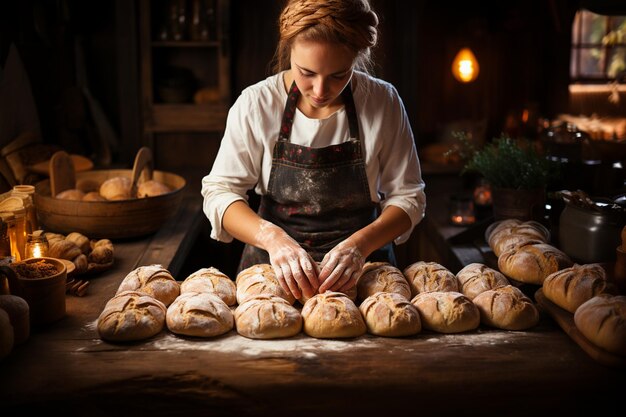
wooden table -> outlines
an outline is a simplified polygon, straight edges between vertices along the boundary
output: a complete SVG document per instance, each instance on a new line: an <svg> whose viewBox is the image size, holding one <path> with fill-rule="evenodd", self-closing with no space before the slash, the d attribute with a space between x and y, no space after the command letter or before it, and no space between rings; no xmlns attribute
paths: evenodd
<svg viewBox="0 0 626 417"><path fill-rule="evenodd" d="M198 202L186 201L181 214L151 238L116 243L116 267L92 280L87 297L67 297L68 316L51 326L33 331L29 340L15 349L0 365L0 415L48 415L56 411L65 416L233 416L446 415L528 415L551 413L555 415L624 415L625 370L606 367L592 360L548 317L544 316L538 326L526 332L510 332L483 328L464 334L445 335L425 331L413 337L393 339L369 336L346 340L318 340L301 335L290 339L270 341L250 340L231 332L215 339L182 338L165 331L144 343L112 344L100 340L95 329L95 321L127 272L138 266L160 262L176 275L193 234L194 224L201 215Z"/></svg>

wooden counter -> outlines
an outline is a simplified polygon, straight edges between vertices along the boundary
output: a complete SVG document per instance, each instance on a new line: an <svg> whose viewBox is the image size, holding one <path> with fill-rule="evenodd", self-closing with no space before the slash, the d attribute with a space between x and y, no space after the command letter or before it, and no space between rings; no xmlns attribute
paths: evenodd
<svg viewBox="0 0 626 417"><path fill-rule="evenodd" d="M550 413L557 415L624 415L625 371L604 366L592 360L548 317L544 316L538 326L526 332L510 332L484 328L465 334L445 335L425 331L413 337L396 339L367 336L346 340L318 340L301 335L291 339L268 341L248 340L232 332L214 339L181 338L165 331L148 341L130 344L112 344L100 340L95 329L95 320L127 272L140 265L160 262L176 275L194 232L194 224L201 215L199 203L187 201L181 214L151 238L116 243L116 267L92 280L88 295L82 298L67 296L67 318L44 329L34 331L28 341L15 349L0 365L0 412L2 416L41 415L58 412L65 416L240 416L439 415L530 415Z"/></svg>

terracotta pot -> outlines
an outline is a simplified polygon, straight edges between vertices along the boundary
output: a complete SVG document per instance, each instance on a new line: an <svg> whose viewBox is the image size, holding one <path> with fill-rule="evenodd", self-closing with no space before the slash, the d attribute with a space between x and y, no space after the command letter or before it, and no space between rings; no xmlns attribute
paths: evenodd
<svg viewBox="0 0 626 417"><path fill-rule="evenodd" d="M521 189L493 188L492 193L493 211L495 220L512 219L518 219L523 221L534 220L539 222L543 221L546 197L546 193L544 188L534 189Z"/></svg>
<svg viewBox="0 0 626 417"><path fill-rule="evenodd" d="M0 286L3 292L19 296L25 299L29 306L31 325L36 326L54 322L64 317L66 313L66 302L65 295L67 274L65 265L60 259L44 257L42 258L31 258L22 262L27 263L32 263L44 260L48 263L53 264L58 272L56 274L40 278L25 278L17 275L15 271L9 266L4 265L0 266L0 279L4 276L8 282L8 286L4 285Z"/></svg>

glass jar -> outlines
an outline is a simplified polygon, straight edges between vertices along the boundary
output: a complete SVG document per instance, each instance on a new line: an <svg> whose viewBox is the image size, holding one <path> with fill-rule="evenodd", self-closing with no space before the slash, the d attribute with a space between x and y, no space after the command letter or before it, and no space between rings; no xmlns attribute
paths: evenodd
<svg viewBox="0 0 626 417"><path fill-rule="evenodd" d="M39 230L34 233L28 235L25 247L25 259L32 258L39 258L47 256L49 247L48 241L44 234L42 230Z"/></svg>
<svg viewBox="0 0 626 417"><path fill-rule="evenodd" d="M18 249L17 242L16 230L15 215L11 212L6 211L4 212L0 212L0 217L5 225L6 225L8 238L9 238L10 254L14 261L20 261L22 260L20 252Z"/></svg>
<svg viewBox="0 0 626 417"><path fill-rule="evenodd" d="M15 219L15 226L16 246L18 251L20 255L19 259L21 260L25 259L25 247L27 235L26 224L26 209L24 208L14 209L13 212Z"/></svg>
<svg viewBox="0 0 626 417"><path fill-rule="evenodd" d="M31 233L39 229L36 209L34 199L35 187L32 185L17 185L13 187L12 195L22 198L24 207L26 210L26 234Z"/></svg>

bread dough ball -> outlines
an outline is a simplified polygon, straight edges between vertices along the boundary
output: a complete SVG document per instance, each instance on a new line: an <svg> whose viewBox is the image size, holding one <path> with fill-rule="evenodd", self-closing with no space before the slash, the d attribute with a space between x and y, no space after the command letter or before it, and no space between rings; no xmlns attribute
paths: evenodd
<svg viewBox="0 0 626 417"><path fill-rule="evenodd" d="M172 332L181 335L201 337L212 337L220 335L232 330L234 323L233 313L225 303L216 294L210 293L186 292L177 297L167 310L166 321L168 329Z"/></svg>
<svg viewBox="0 0 626 417"><path fill-rule="evenodd" d="M124 200L131 199L131 179L127 177L117 176L119 177L113 177L104 181L100 186L99 192L101 196L102 196L108 200Z"/></svg>
<svg viewBox="0 0 626 417"><path fill-rule="evenodd" d="M524 330L535 326L539 320L539 313L536 307L530 299L519 289L510 285L505 286L485 291L476 296L473 301L480 312L481 322L486 325L507 330Z"/></svg>
<svg viewBox="0 0 626 417"><path fill-rule="evenodd" d="M3 309L9 316L10 321L13 328L14 338L14 344L17 345L23 343L29 338L30 332L30 311L28 303L21 297L13 295L0 295L0 309Z"/></svg>
<svg viewBox="0 0 626 417"><path fill-rule="evenodd" d="M389 337L399 337L417 334L421 331L421 320L417 308L404 296L397 293L393 293L377 292L364 300L359 307L366 324L368 332L374 335Z"/></svg>
<svg viewBox="0 0 626 417"><path fill-rule="evenodd" d="M131 271L123 280L118 288L117 293L125 291L138 291L151 296L162 302L165 306L169 306L180 294L180 285L172 276L169 271L159 264L139 267Z"/></svg>
<svg viewBox="0 0 626 417"><path fill-rule="evenodd" d="M166 194L172 191L168 186L162 183L155 180L149 180L139 184L137 190L137 197L142 198L163 195L161 194Z"/></svg>
<svg viewBox="0 0 626 417"><path fill-rule="evenodd" d="M68 189L56 194L55 198L59 199L68 200L81 201L84 197L85 194L80 190L76 189Z"/></svg>
<svg viewBox="0 0 626 417"><path fill-rule="evenodd" d="M122 291L109 300L97 320L98 333L103 340L118 342L135 341L147 339L161 332L165 324L167 307L158 300L144 293L136 291Z"/></svg>
<svg viewBox="0 0 626 417"><path fill-rule="evenodd" d="M243 336L254 339L270 339L291 337L301 332L303 320L300 313L297 309L282 298L271 294L261 294L249 298L242 304L237 307L234 314L237 332Z"/></svg>
<svg viewBox="0 0 626 417"><path fill-rule="evenodd" d="M363 335L366 331L366 326L363 318L359 310L354 303L345 294L337 292L326 292L314 296L305 303L301 313L304 321L303 328L305 333L311 337L320 338L350 338Z"/></svg>
<svg viewBox="0 0 626 417"><path fill-rule="evenodd" d="M423 328L442 333L458 333L476 329L480 323L480 314L478 309L474 303L466 296L457 292L450 292L435 291L433 292L421 292L410 301L419 310L422 326Z"/></svg>
<svg viewBox="0 0 626 417"><path fill-rule="evenodd" d="M458 283L456 277L452 272L438 263L434 262L426 262L420 261L410 265L404 269L403 273L407 280L411 289L411 296L414 297L418 294L423 292L440 291L452 291L459 292Z"/></svg>
<svg viewBox="0 0 626 417"><path fill-rule="evenodd" d="M456 276L459 286L459 291L472 300L478 295L483 292L489 290L505 286L510 284L507 278L500 272L480 263L470 263L459 271Z"/></svg>
<svg viewBox="0 0 626 417"><path fill-rule="evenodd" d="M192 292L207 292L217 294L229 307L237 303L235 283L226 275L217 269L212 267L207 268L202 268L189 275L181 284L180 289L181 293Z"/></svg>
<svg viewBox="0 0 626 417"><path fill-rule="evenodd" d="M82 199L82 201L107 201L104 197L100 195L100 193L96 191L91 191L93 192L86 193Z"/></svg>

